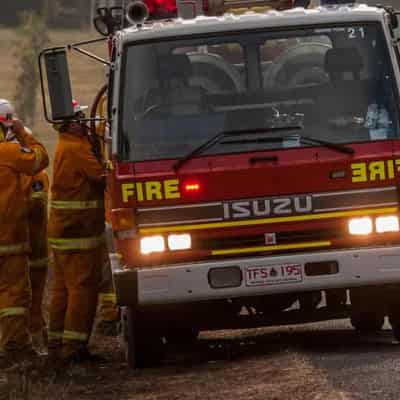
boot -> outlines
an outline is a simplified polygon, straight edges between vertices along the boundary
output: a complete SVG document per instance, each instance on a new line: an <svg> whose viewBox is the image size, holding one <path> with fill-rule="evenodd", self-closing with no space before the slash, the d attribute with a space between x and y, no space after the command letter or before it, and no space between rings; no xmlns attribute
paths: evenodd
<svg viewBox="0 0 400 400"><path fill-rule="evenodd" d="M40 357L36 351L30 347L19 349L5 350L0 353L0 370L2 369L7 370L21 367L24 368L32 368L40 366Z"/></svg>
<svg viewBox="0 0 400 400"><path fill-rule="evenodd" d="M47 336L44 335L43 332L40 332L32 334L32 346L36 351L38 354L44 356L48 354L47 347Z"/></svg>
<svg viewBox="0 0 400 400"><path fill-rule="evenodd" d="M91 353L87 348L82 348L77 351L69 356L64 358L64 362L68 363L70 365L75 365L87 363L100 363L105 361L105 359L99 355Z"/></svg>
<svg viewBox="0 0 400 400"><path fill-rule="evenodd" d="M118 322L116 321L111 321L103 320L98 322L96 329L96 333L103 336L117 336L118 332Z"/></svg>
<svg viewBox="0 0 400 400"><path fill-rule="evenodd" d="M0 354L0 371L3 370L5 370L13 366L14 364L14 359L10 353L9 351L1 351Z"/></svg>

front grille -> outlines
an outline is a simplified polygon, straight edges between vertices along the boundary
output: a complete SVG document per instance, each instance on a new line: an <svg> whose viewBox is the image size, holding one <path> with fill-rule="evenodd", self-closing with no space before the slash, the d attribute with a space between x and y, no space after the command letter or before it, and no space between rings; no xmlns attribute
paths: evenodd
<svg viewBox="0 0 400 400"><path fill-rule="evenodd" d="M220 249L219 250L234 248L254 247L259 246L265 246L266 244L264 235L258 233L258 235L217 238L193 239L193 249L200 250ZM320 240L328 240L339 239L343 237L345 233L342 229L335 228L335 229L330 228L316 231L296 231L276 233L276 244L281 244L305 242Z"/></svg>

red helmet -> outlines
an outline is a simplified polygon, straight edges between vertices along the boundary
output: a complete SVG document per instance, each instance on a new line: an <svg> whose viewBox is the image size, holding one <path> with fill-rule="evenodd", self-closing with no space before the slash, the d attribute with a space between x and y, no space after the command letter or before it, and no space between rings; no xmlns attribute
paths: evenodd
<svg viewBox="0 0 400 400"><path fill-rule="evenodd" d="M88 109L88 106L83 106L79 104L77 100L73 99L72 104L74 113L77 114L75 113L83 112Z"/></svg>

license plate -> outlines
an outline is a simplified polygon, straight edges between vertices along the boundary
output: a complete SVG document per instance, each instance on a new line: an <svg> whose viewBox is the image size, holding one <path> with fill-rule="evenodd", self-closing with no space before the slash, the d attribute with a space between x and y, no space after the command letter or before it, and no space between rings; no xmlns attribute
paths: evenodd
<svg viewBox="0 0 400 400"><path fill-rule="evenodd" d="M245 271L246 286L254 286L265 285L280 284L301 282L303 279L302 264L278 264L280 265L261 266L247 267Z"/></svg>

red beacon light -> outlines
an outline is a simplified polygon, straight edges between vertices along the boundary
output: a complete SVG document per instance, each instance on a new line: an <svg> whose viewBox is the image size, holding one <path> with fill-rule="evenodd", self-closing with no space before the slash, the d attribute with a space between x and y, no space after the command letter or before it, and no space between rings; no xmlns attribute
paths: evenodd
<svg viewBox="0 0 400 400"><path fill-rule="evenodd" d="M192 194L199 193L201 189L201 184L197 181L189 181L185 183L184 182L183 189L186 194Z"/></svg>
<svg viewBox="0 0 400 400"><path fill-rule="evenodd" d="M152 20L160 19L177 18L177 7L176 0L144 0L144 4L147 6L149 13L149 19Z"/></svg>

